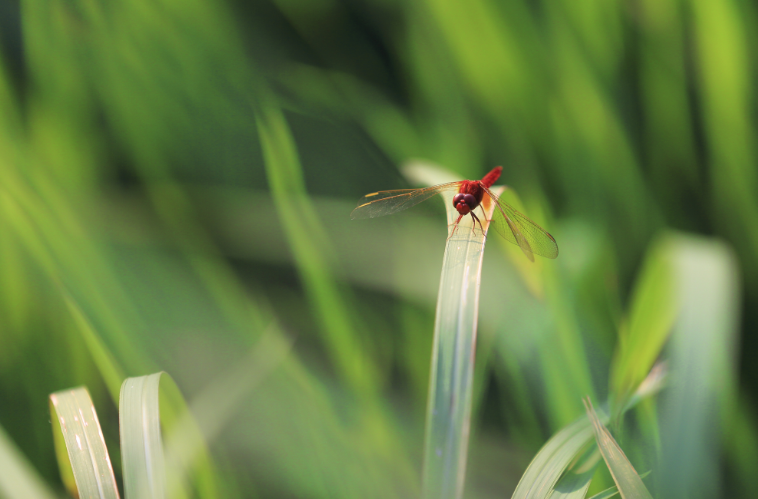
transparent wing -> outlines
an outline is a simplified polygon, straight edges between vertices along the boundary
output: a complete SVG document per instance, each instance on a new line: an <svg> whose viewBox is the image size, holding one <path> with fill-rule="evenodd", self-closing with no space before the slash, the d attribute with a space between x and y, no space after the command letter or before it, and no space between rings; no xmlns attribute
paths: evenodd
<svg viewBox="0 0 758 499"><path fill-rule="evenodd" d="M506 203L502 201L487 188L485 190L495 204L495 208L492 217L491 224L500 235L510 242L518 245L529 259L534 261L533 253L554 260L558 255L558 247L556 241L551 235L528 218Z"/></svg>
<svg viewBox="0 0 758 499"><path fill-rule="evenodd" d="M417 189L407 189L383 191L368 194L359 201L358 207L353 210L350 216L351 219L356 219L373 218L393 214L402 211L422 202L442 192L454 190L458 190L461 181L458 181L425 188Z"/></svg>

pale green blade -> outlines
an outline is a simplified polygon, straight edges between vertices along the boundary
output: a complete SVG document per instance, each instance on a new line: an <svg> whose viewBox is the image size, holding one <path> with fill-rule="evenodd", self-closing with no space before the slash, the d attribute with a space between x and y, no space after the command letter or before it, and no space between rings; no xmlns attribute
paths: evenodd
<svg viewBox="0 0 758 499"><path fill-rule="evenodd" d="M591 421L597 444L620 493L623 499L653 499L639 475L629 461L623 451L603 424L592 406L591 402L588 397L585 402L588 417Z"/></svg>
<svg viewBox="0 0 758 499"><path fill-rule="evenodd" d="M717 497L724 488L721 482L723 429L729 421L730 410L734 407L737 378L737 341L739 330L739 272L733 252L721 242L690 236L675 237L675 258L680 314L668 348L671 388L662 395L660 412L663 464L661 474L663 497L692 499Z"/></svg>
<svg viewBox="0 0 758 499"><path fill-rule="evenodd" d="M162 372L151 375L127 379L123 382L120 395L119 407L120 438L123 469L124 495L128 499L164 499L166 476L160 425L159 394L159 385Z"/></svg>
<svg viewBox="0 0 758 499"><path fill-rule="evenodd" d="M206 491L204 495L213 496L219 494L212 463L208 456L204 438L181 393L171 377L166 373L160 372L149 375L126 379L122 386L119 407L120 433L125 499L155 499L188 497L190 486ZM181 422L184 453L179 466L169 443L168 450L164 450L162 434L166 431L168 443Z"/></svg>
<svg viewBox="0 0 758 499"><path fill-rule="evenodd" d="M470 426L474 368L474 358L482 264L486 237L478 225L474 225L472 217L464 217L457 226L453 225L460 216L451 203L455 192L443 192L441 196L447 208L447 218L449 233L445 250L437 306L433 343L426 425L423 478L422 482L423 496L427 498L460 498L463 493ZM425 184L435 184L446 173L428 169L411 169L411 175ZM481 210L477 209L478 216L484 223L485 232L494 207L494 203L482 203ZM492 189L497 195L503 191L501 187Z"/></svg>
<svg viewBox="0 0 758 499"><path fill-rule="evenodd" d="M0 496L4 499L55 499L56 495L50 490L42 478L27 459L16 446L1 426L0 428Z"/></svg>
<svg viewBox="0 0 758 499"><path fill-rule="evenodd" d="M58 462L67 487L72 494L77 494L82 499L118 499L119 496L111 463L96 413L88 392L84 387L56 392L50 395L50 408L54 420L53 427L58 456ZM75 485L66 481L65 477L70 476L68 469L72 469ZM63 453L64 446L68 460Z"/></svg>
<svg viewBox="0 0 758 499"><path fill-rule="evenodd" d="M192 477L197 485L213 480L211 464L207 454L206 441L212 441L226 425L236 409L252 389L285 360L291 344L272 326L241 362L215 380L188 406L172 378L164 372L125 380L122 386L119 406L125 499L160 499L164 497L185 497ZM165 460L161 426L166 434Z"/></svg>

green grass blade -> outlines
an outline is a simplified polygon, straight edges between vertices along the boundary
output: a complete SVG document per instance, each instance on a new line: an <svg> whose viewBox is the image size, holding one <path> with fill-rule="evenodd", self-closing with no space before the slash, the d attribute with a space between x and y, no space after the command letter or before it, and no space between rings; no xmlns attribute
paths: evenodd
<svg viewBox="0 0 758 499"><path fill-rule="evenodd" d="M623 451L603 424L592 406L591 402L588 397L585 402L588 417L591 421L597 444L620 493L623 499L653 499L639 475L629 461Z"/></svg>
<svg viewBox="0 0 758 499"><path fill-rule="evenodd" d="M199 497L222 497L224 491L218 477L218 473L207 449L208 435L204 435L199 424L181 392L170 376L166 374L160 378L159 397L161 426L164 432L164 450L166 473L166 493L169 498L182 498L190 494L188 489L193 486Z"/></svg>
<svg viewBox="0 0 758 499"><path fill-rule="evenodd" d="M274 368L280 364L289 350L289 343L272 332L264 336L248 356L226 375L212 383L193 403L191 409L170 376L164 372L125 380L122 387L119 407L124 486L126 498L149 499L187 497L190 484L194 486L203 497L218 497L220 489L205 442L213 440L228 421L233 409L243 400L244 396ZM161 427L166 432L165 452Z"/></svg>
<svg viewBox="0 0 758 499"><path fill-rule="evenodd" d="M588 499L608 499L615 496L619 494L618 488L615 486L613 486L596 494ZM650 474L650 470L640 475L643 479Z"/></svg>
<svg viewBox="0 0 758 499"><path fill-rule="evenodd" d="M734 490L741 490L749 497L758 497L758 477L755 473L755 465L758 461L758 430L756 426L756 418L746 394L741 395L738 406L727 426L727 448L729 461L735 470L734 474L736 486Z"/></svg>
<svg viewBox="0 0 758 499"><path fill-rule="evenodd" d="M512 496L512 499L543 499L549 497L555 485L568 466L591 439L593 433L589 422L586 417L582 417L555 434L540 450L534 458L525 472Z"/></svg>
<svg viewBox="0 0 758 499"><path fill-rule="evenodd" d="M551 494L549 495L549 499L584 499L591 483L596 468L594 467L587 472L580 474L567 471L555 486Z"/></svg>
<svg viewBox="0 0 758 499"><path fill-rule="evenodd" d="M165 495L166 474L160 428L159 385L162 372L151 375L127 379L123 382L120 395L119 408L120 437L123 471L124 493L126 499L163 499Z"/></svg>
<svg viewBox="0 0 758 499"><path fill-rule="evenodd" d="M594 495L590 499L608 499L615 496L619 494L617 487L614 486L609 488Z"/></svg>
<svg viewBox="0 0 758 499"><path fill-rule="evenodd" d="M548 499L584 499L588 490L599 463L600 459L600 455L597 450L590 448L584 454L581 459L577 460L563 475L554 487L554 488Z"/></svg>
<svg viewBox="0 0 758 499"><path fill-rule="evenodd" d="M676 282L681 312L669 345L671 388L664 393L660 408L663 464L661 475L664 496L672 499L717 497L723 488L719 478L722 465L721 448L724 427L735 404L736 380L736 353L739 317L739 273L733 252L721 242L680 235L674 239L675 248Z"/></svg>
<svg viewBox="0 0 758 499"><path fill-rule="evenodd" d="M429 498L456 498L462 496L464 483L473 388L474 360L482 263L484 254L485 234L475 229L470 216L462 219L455 234L452 225L459 216L452 204L453 192L442 196L446 206L449 231L444 257L437 307L433 344L427 415L423 480L423 496ZM494 204L484 208L487 219L491 217ZM503 188L497 188L494 193L501 193Z"/></svg>
<svg viewBox="0 0 758 499"><path fill-rule="evenodd" d="M663 238L653 245L647 256L640 276L634 289L628 321L622 325L617 349L611 370L611 389L616 401L623 405L634 390L647 375L660 353L673 325L677 310L674 287L674 272L671 254L671 246L669 238Z"/></svg>
<svg viewBox="0 0 758 499"><path fill-rule="evenodd" d="M52 492L31 464L15 445L2 427L0 427L0 496L4 499L55 499L56 495Z"/></svg>
<svg viewBox="0 0 758 499"><path fill-rule="evenodd" d="M752 71L755 13L738 1L710 2L699 0L691 3L692 35L695 41L694 59L699 83L698 108L702 110L704 136L709 153L707 157L711 203L717 231L728 236L740 250L746 276L754 286L757 267L755 256L758 251L758 205L755 194L758 187L758 175L755 168L757 150L755 144L756 122L752 111L755 100L755 75Z"/></svg>
<svg viewBox="0 0 758 499"><path fill-rule="evenodd" d="M559 479L579 453L591 439L594 431L588 418L583 416L578 419L558 432L541 448L524 473L511 499L541 499L550 497L556 487ZM638 402L652 396L660 391L663 386L666 372L662 367L656 366L642 383L623 411L631 409ZM602 424L608 421L606 414L600 414L599 419Z"/></svg>
<svg viewBox="0 0 758 499"><path fill-rule="evenodd" d="M261 91L260 107L257 116L257 124L272 196L302 279L304 287L318 319L334 362L345 380L361 395L373 394L377 388L377 371L373 361L361 346L351 320L352 315L342 293L331 275L331 267L334 263L327 256L335 254L330 250L325 234L307 194L296 147L284 115L270 94Z"/></svg>
<svg viewBox="0 0 758 499"><path fill-rule="evenodd" d="M84 340L90 355L98 369L114 401L119 399L116 397L120 380L124 379L124 372L99 335L95 330L90 321L85 315L81 308L71 295L60 285L62 295L76 325L79 332Z"/></svg>
<svg viewBox="0 0 758 499"><path fill-rule="evenodd" d="M96 413L89 394L85 388L81 387L57 392L50 395L50 408L54 421L53 428L61 471L69 491L82 499L118 499L119 496L111 463ZM72 470L75 481L75 487L65 478L70 476L68 469ZM62 454L65 446L68 459Z"/></svg>

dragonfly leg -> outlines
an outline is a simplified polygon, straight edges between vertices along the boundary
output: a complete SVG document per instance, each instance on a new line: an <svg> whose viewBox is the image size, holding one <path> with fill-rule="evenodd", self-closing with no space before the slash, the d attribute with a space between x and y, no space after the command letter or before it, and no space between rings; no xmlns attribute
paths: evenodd
<svg viewBox="0 0 758 499"><path fill-rule="evenodd" d="M451 233L448 238L448 239L454 235L458 227L458 225L463 216L464 215L459 215L459 216L456 221L452 224L450 225L453 225L453 229Z"/></svg>
<svg viewBox="0 0 758 499"><path fill-rule="evenodd" d="M475 229L476 223L479 223L480 229L482 233L483 236L484 234L484 230L481 222L479 218L472 212L470 213L473 218L474 222L472 230L475 234Z"/></svg>

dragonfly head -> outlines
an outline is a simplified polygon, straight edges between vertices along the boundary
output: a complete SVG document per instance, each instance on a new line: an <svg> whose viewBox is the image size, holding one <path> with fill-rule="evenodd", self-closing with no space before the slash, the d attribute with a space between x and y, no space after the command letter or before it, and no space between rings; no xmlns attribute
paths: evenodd
<svg viewBox="0 0 758 499"><path fill-rule="evenodd" d="M456 209L461 215L466 215L470 213L479 203L474 195L468 194L459 193L454 196L453 201L453 205Z"/></svg>

